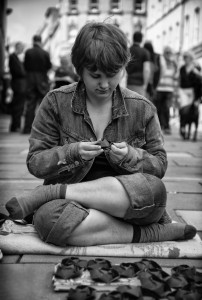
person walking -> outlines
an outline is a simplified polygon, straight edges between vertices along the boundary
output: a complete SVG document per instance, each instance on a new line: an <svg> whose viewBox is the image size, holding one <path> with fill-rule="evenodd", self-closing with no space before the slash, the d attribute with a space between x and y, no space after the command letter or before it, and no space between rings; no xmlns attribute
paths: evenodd
<svg viewBox="0 0 202 300"><path fill-rule="evenodd" d="M201 73L199 67L196 65L193 53L190 51L188 51L183 54L184 64L181 66L179 74L179 107L180 109L184 107L185 106L192 104L194 101L198 100L201 96L201 86L202 82L201 77Z"/></svg>
<svg viewBox="0 0 202 300"><path fill-rule="evenodd" d="M9 66L11 77L12 77L11 82L11 87L13 91L13 96L11 106L10 105L11 111L11 117L10 132L20 132L21 130L21 118L23 113L26 94L26 74L24 66L21 55L22 55L24 50L24 46L22 42L17 42L15 45L15 50L9 57Z"/></svg>
<svg viewBox="0 0 202 300"><path fill-rule="evenodd" d="M191 119L195 124L195 134L193 139L196 140L197 138L197 130L199 119L199 109L198 107L201 100L202 92L202 78L201 69L200 65L196 64L195 60L194 55L191 51L187 51L183 54L184 64L180 67L179 76L179 92L178 103L180 122L180 133L183 139L189 138L190 130L186 134L186 128L185 128L187 124L191 124Z"/></svg>
<svg viewBox="0 0 202 300"><path fill-rule="evenodd" d="M24 63L27 74L27 94L25 116L25 121L23 133L28 134L30 133L32 124L35 116L35 112L37 105L41 103L42 99L49 90L49 81L47 73L51 68L52 66L48 52L43 49L42 48L41 40L41 36L35 35L33 38L33 47L29 49L25 52L25 59Z"/></svg>
<svg viewBox="0 0 202 300"><path fill-rule="evenodd" d="M165 134L171 134L171 130L169 122L170 120L170 108L172 104L173 95L175 87L175 78L177 71L177 65L174 59L173 53L172 49L168 46L166 46L163 51L163 55L161 55L160 60L160 78L157 87L157 91L156 96L154 100L162 129Z"/></svg>
<svg viewBox="0 0 202 300"><path fill-rule="evenodd" d="M44 179L44 185L39 186L29 193L23 194L9 200L5 205L11 217L16 219L23 218L34 212L34 225L41 239L45 242L60 246L75 245L81 246L117 243L132 243L192 239L196 233L195 227L181 223L173 223L166 211L166 189L161 179L164 175L167 167L167 159L166 152L163 146L163 139L155 107L151 102L144 97L130 90L119 85L130 57L126 36L116 25L92 22L85 25L79 32L72 49L72 62L80 78L79 82L50 91L43 100L38 110L31 131L29 152L27 158L27 165L30 173L39 178Z"/></svg>
<svg viewBox="0 0 202 300"><path fill-rule="evenodd" d="M151 42L150 41L146 41L148 42L145 42L143 47L150 52L150 79L146 90L148 99L152 101L153 103L156 92L156 89L159 81L160 75L160 55L154 52L153 46Z"/></svg>
<svg viewBox="0 0 202 300"><path fill-rule="evenodd" d="M127 88L140 94L146 97L146 93L148 85L150 78L150 55L148 51L142 47L141 46L143 36L141 32L140 33L139 31L134 33L133 38L133 44L130 49L131 55L131 60L128 65L126 69L127 73Z"/></svg>

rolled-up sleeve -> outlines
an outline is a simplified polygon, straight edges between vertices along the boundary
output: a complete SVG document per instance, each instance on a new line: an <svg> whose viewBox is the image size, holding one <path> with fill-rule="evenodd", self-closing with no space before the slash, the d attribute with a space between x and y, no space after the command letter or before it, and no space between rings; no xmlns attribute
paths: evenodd
<svg viewBox="0 0 202 300"><path fill-rule="evenodd" d="M126 157L121 161L120 166L130 173L141 172L150 174L155 176L161 178L163 177L166 171L167 167L167 156L166 152L164 148L164 142L157 114L155 108L152 108L146 123L145 134L145 144L140 148L136 148L128 144L128 153Z"/></svg>
<svg viewBox="0 0 202 300"><path fill-rule="evenodd" d="M79 142L68 144L61 145L60 126L59 116L57 112L56 104L52 101L54 96L49 93L43 100L33 123L31 134L29 141L30 143L29 152L27 158L27 166L30 173L39 178L43 179L47 179L56 176L64 171L69 172L73 170L79 172L79 167L82 167L84 163L81 158L78 152L78 146Z"/></svg>

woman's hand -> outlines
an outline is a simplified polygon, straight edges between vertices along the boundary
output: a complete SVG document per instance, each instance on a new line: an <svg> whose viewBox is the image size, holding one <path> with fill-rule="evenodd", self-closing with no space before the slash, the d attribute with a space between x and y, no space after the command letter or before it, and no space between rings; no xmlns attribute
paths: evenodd
<svg viewBox="0 0 202 300"><path fill-rule="evenodd" d="M119 143L113 143L111 146L111 151L109 153L110 156L113 160L114 161L118 163L119 162L128 154L128 147L126 143L127 142L123 142Z"/></svg>
<svg viewBox="0 0 202 300"><path fill-rule="evenodd" d="M103 152L103 150L99 144L98 146L99 141L96 141L92 142L80 142L78 148L79 153L82 158L82 159L87 161L92 159L99 155Z"/></svg>

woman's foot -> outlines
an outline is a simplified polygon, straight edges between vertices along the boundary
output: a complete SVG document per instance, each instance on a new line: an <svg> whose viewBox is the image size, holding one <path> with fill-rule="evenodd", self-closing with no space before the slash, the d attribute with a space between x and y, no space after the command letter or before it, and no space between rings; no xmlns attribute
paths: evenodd
<svg viewBox="0 0 202 300"><path fill-rule="evenodd" d="M171 223L165 224L153 223L153 224L146 226L139 226L139 227L141 231L140 236L139 243L157 242L170 241L183 240L187 240L191 239L196 235L197 231L195 227L191 225L189 225L182 223ZM135 232L135 226L134 228L134 234Z"/></svg>
<svg viewBox="0 0 202 300"><path fill-rule="evenodd" d="M59 199L65 199L66 187L66 185L61 184L58 184L54 185L50 185L44 186L46 185L39 186L34 189L30 192L23 193L21 196L12 198L7 202L5 206L9 213L11 218L16 219L24 219L24 218L32 213L41 206L47 202L52 200Z"/></svg>

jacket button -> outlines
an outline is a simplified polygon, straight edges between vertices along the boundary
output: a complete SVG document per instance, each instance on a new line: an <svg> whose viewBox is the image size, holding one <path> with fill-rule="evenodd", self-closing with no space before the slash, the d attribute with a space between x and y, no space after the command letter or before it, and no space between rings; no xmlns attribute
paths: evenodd
<svg viewBox="0 0 202 300"><path fill-rule="evenodd" d="M80 164L79 163L78 161L75 161L75 165L76 167Z"/></svg>

